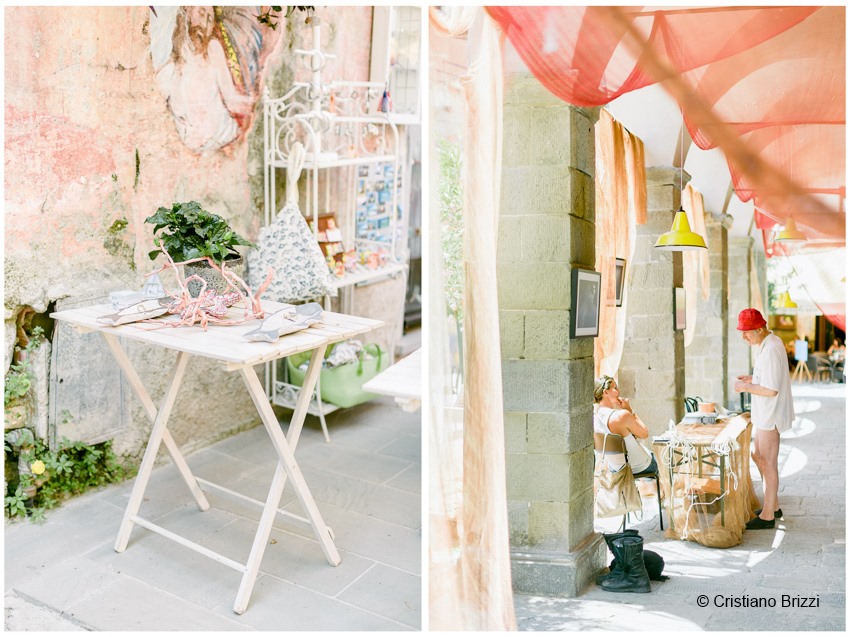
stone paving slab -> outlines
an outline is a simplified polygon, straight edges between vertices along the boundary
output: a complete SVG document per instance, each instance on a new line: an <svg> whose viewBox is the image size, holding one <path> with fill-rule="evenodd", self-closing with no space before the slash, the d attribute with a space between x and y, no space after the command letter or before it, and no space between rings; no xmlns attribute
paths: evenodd
<svg viewBox="0 0 850 637"><path fill-rule="evenodd" d="M188 501L193 501L190 492L174 467L169 464L157 467L152 473L146 492L138 513L144 518L152 520L169 513L184 505ZM118 522L113 528L113 533L116 533L131 494L133 481L127 481L106 489L101 496L102 500L113 505L118 512Z"/></svg>
<svg viewBox="0 0 850 637"><path fill-rule="evenodd" d="M339 598L361 608L366 608L411 627L418 626L421 615L421 592L418 583L418 577L406 572L379 564L376 564L362 577L340 594Z"/></svg>
<svg viewBox="0 0 850 637"><path fill-rule="evenodd" d="M7 592L4 599L5 615L4 627L6 631L23 631L32 630L34 626L43 631L57 631L66 632L91 630L91 628L70 620L53 610L32 602L14 593Z"/></svg>
<svg viewBox="0 0 850 637"><path fill-rule="evenodd" d="M45 570L43 577L25 582L15 587L16 593L31 599L36 599L54 609L62 611L73 605L98 594L101 590L118 582L121 577L120 573L108 565L97 564L88 559L80 557L74 557Z"/></svg>
<svg viewBox="0 0 850 637"><path fill-rule="evenodd" d="M329 505L325 505L322 512L325 522L334 529L336 535L335 542L337 548L417 575L421 574L421 554L410 552L409 547L414 543L421 544L421 532L413 529Z"/></svg>
<svg viewBox="0 0 850 637"><path fill-rule="evenodd" d="M393 427L391 423L378 422L371 418L372 408L368 403L359 407L353 408L348 416L351 421L346 424L340 424L340 420L334 421L333 417L337 412L329 416L327 420L331 444L346 448L358 449L369 452L381 449L398 437L408 435L417 437L417 432L413 429L407 430Z"/></svg>
<svg viewBox="0 0 850 637"><path fill-rule="evenodd" d="M68 608L65 613L68 617L85 623L100 630L144 630L224 631L241 630L245 627L230 619L211 612L205 607L193 604L180 597L168 593L159 588L128 577L123 577L114 585L101 590L98 594Z"/></svg>
<svg viewBox="0 0 850 637"><path fill-rule="evenodd" d="M648 595L637 595L641 599L631 604L606 601L576 599L562 599L528 596L519 596L515 605L518 624L522 630L544 631L579 631L592 630L625 631L647 630L658 631L690 631L701 630L711 613L698 607L690 617L684 617L677 613L660 609L645 609L643 600Z"/></svg>
<svg viewBox="0 0 850 637"><path fill-rule="evenodd" d="M401 435L377 450L378 454L393 456L411 463L417 461L420 455L419 441L417 437L410 435Z"/></svg>
<svg viewBox="0 0 850 637"><path fill-rule="evenodd" d="M231 611L242 574L136 525L127 549L119 554L112 548L133 483L128 481L75 498L48 512L46 523L6 523L5 534L6 630L417 630L421 622L421 461L419 454L420 414L406 414L389 399L380 399L358 408L338 411L330 435L339 434L340 442L325 443L317 421L305 425L296 455L326 521L334 529L342 563L336 567L329 565L313 533L277 516L248 609L241 617ZM249 554L261 508L232 496L203 486L212 507L202 513L169 458L161 454L162 462L154 470L139 514L193 541L243 563ZM277 461L266 431L259 425L186 457L195 474L264 502ZM303 511L289 488L281 500L281 507L301 515Z"/></svg>
<svg viewBox="0 0 850 637"><path fill-rule="evenodd" d="M386 482L386 485L392 487L416 494L421 494L422 478L422 468L420 463L416 463L411 465Z"/></svg>
<svg viewBox="0 0 850 637"><path fill-rule="evenodd" d="M381 519L412 528L418 528L421 521L421 498L411 496L410 492L380 483L356 478L315 467L304 468L303 473L313 496L316 501ZM294 491L288 485L283 494L290 494L295 499ZM293 503L292 509L294 513L299 506Z"/></svg>
<svg viewBox="0 0 850 637"><path fill-rule="evenodd" d="M80 555L105 542L113 541L119 525L122 513L117 507L99 498L97 492L76 499L58 510L51 511L47 522L40 524L23 523L7 524L5 528L4 543L5 558L4 563L6 587L11 583L19 583L34 578L40 578L47 569L75 555Z"/></svg>
<svg viewBox="0 0 850 637"><path fill-rule="evenodd" d="M411 462L390 456L349 448L344 449L331 444L326 447L320 447L314 446L303 449L299 448L298 459L306 465L310 465L347 476L377 483L383 483L391 479L410 466Z"/></svg>
<svg viewBox="0 0 850 637"><path fill-rule="evenodd" d="M205 486L204 490L212 510L224 510L236 516L252 520L259 521L262 511L262 506L216 489L209 488ZM233 491L248 496L261 503L267 499L270 484L274 471L274 465L268 465L265 472L258 471L255 475L256 479L252 477L243 477L220 485ZM295 493L291 492L283 494L279 508L283 509L291 505L297 507ZM275 520L275 526L289 527L279 515ZM199 511L193 503L182 507L190 510Z"/></svg>
<svg viewBox="0 0 850 637"><path fill-rule="evenodd" d="M273 463L277 461L277 456L272 445L268 434L263 425L259 425L251 429L225 439L206 449L196 452L200 454L211 452L226 455L241 461L248 460L254 463L269 462ZM299 445L299 450L304 445L310 444L311 437L305 432L302 436ZM286 427L281 427L284 432L286 432Z"/></svg>
<svg viewBox="0 0 850 637"><path fill-rule="evenodd" d="M232 602L223 603L214 609L215 614L222 617L232 617L232 621L241 624L243 629L250 627L258 630L327 631L359 630L363 631L408 630L413 628L368 612L358 607L279 580L267 575L257 581L252 596L251 612L236 616L232 611Z"/></svg>
<svg viewBox="0 0 850 637"><path fill-rule="evenodd" d="M263 558L262 571L292 584L311 589L331 597L335 596L363 575L375 562L344 551L337 546L342 561L337 567L331 566L327 561L318 542L315 538L284 531L276 528L272 530ZM235 544L246 547L244 554L233 559L246 560L255 532L255 525L246 521L240 521L206 539L204 545L216 551L222 551Z"/></svg>
<svg viewBox="0 0 850 637"><path fill-rule="evenodd" d="M205 538L243 518L231 510L229 506L215 507L210 497L211 508L206 511L200 511L196 504L187 504L169 513L155 519L156 524L168 530L176 533L194 542L202 543ZM152 533L147 530L137 526L132 531L131 539ZM259 519L259 509L255 516Z"/></svg>
<svg viewBox="0 0 850 637"><path fill-rule="evenodd" d="M116 553L109 543L85 555L92 561L129 576L138 581L171 594L199 607L211 608L225 599L233 599L241 581L241 573L182 546L166 538L143 529L134 531L127 549L122 553ZM234 547L223 553L232 559L241 559Z"/></svg>

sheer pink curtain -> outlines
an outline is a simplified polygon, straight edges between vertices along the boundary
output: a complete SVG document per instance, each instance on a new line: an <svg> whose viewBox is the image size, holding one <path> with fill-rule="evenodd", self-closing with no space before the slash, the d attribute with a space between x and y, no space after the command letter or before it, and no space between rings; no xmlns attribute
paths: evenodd
<svg viewBox="0 0 850 637"><path fill-rule="evenodd" d="M468 41L469 65L467 73L460 78L464 90L466 123L464 134L462 183L464 215L464 390L463 413L463 502L458 536L460 584L458 603L461 621L459 625L444 625L440 606L430 608L430 616L434 628L482 630L515 630L508 535L500 339L496 271L496 245L501 171L502 95L501 33L483 10L479 8L448 8L448 20L432 9L432 22L449 35L465 33ZM440 587L442 583L431 580L430 587Z"/></svg>

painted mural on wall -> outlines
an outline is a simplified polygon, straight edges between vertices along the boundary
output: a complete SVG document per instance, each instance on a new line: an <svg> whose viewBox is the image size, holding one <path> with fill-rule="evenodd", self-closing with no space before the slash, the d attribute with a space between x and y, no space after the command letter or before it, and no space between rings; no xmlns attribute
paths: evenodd
<svg viewBox="0 0 850 637"><path fill-rule="evenodd" d="M177 64L173 54L178 8L156 7L156 17L147 6L5 6L4 135L4 367L11 365L18 327L34 310L38 315L120 289L140 290L152 265L146 254L152 247L150 226L143 221L159 207L174 201L201 200L227 217L233 229L250 239L257 236L256 200L262 199L262 174L252 175L263 143L251 145L251 119L262 114L256 101L277 66L292 62L284 45L310 41L310 30L302 15L278 24L277 34L256 23L256 8L243 13L242 38L228 22L233 57L216 28L193 16L197 45L183 40L180 47L207 47L207 58ZM172 416L174 440L197 449L257 422L240 377L198 359L193 373L183 381L187 399L176 402ZM90 391L105 391L128 417L126 429L114 439L114 452L137 454L145 445L151 428L140 401L93 387L112 382L98 360L114 361L83 335L72 343L70 337L33 365L35 403L61 426L104 424L104 432L117 425L94 401L65 424L54 390L73 396L79 386L66 381L50 389L47 360L88 360L98 372L80 375ZM240 119L223 105L218 119L248 129L224 147L228 136L217 136L204 115L190 122L204 131L198 149L214 139L209 152L191 151L179 135L166 100L176 87L174 71L190 79L199 75L196 65L213 57L236 60L238 67L221 64L229 75L214 95L223 103L222 90L254 97L254 113ZM316 13L335 33L327 78L368 79L372 9L368 6L319 8ZM154 378L173 363L164 354L131 347L130 355L143 377ZM386 307L386 296L380 286L370 286L357 308ZM213 385L230 398L212 413L201 406ZM172 63L165 93L160 93L156 74ZM175 104L190 91L183 85L183 94L171 98ZM74 439L82 439L81 430L75 430Z"/></svg>
<svg viewBox="0 0 850 637"><path fill-rule="evenodd" d="M260 7L241 7L182 6L178 7L156 7L150 18L151 52L158 87L163 94L181 140L193 152L217 151L242 138L253 122L255 104L259 98L265 59L277 43L278 33L261 25L257 20Z"/></svg>

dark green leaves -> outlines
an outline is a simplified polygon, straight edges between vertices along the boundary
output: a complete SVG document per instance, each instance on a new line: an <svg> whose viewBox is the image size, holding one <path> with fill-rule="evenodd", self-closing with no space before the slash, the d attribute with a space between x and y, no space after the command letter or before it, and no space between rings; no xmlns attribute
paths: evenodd
<svg viewBox="0 0 850 637"><path fill-rule="evenodd" d="M171 208L162 207L144 221L154 225L155 245L165 249L176 262L184 261L202 257L210 257L219 263L231 256L239 256L234 247L240 245L252 247L255 245L233 231L225 219L206 210L196 200L185 203L174 203ZM153 260L163 252L160 248L149 253L149 257ZM161 230L165 231L156 236Z"/></svg>

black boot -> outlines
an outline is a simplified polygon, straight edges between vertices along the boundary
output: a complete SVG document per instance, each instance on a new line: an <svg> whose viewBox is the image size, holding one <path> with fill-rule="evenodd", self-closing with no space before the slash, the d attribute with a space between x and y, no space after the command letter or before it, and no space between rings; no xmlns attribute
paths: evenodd
<svg viewBox="0 0 850 637"><path fill-rule="evenodd" d="M624 567L622 577L606 579L601 585L603 589L612 592L624 592L647 593L651 592L650 579L643 560L643 539L639 537L627 537L615 539L612 544L622 556Z"/></svg>
<svg viewBox="0 0 850 637"><path fill-rule="evenodd" d="M623 558L617 554L613 545L613 541L619 538L626 537L639 537L637 529L628 529L620 533L602 534L608 548L614 556L614 558L610 565L610 570L597 576L596 581L596 585L601 585L603 581L609 578L618 578L622 577L623 569Z"/></svg>

